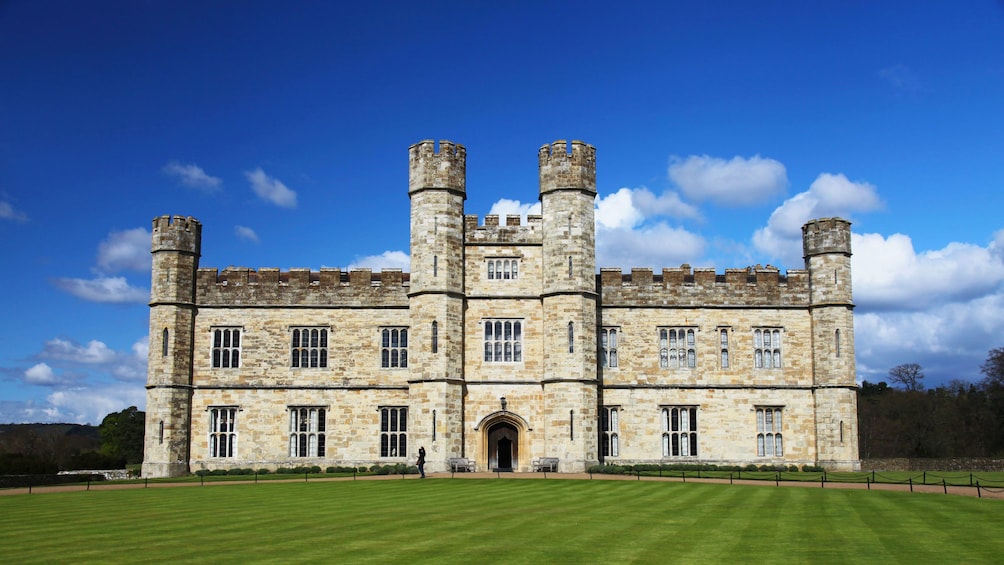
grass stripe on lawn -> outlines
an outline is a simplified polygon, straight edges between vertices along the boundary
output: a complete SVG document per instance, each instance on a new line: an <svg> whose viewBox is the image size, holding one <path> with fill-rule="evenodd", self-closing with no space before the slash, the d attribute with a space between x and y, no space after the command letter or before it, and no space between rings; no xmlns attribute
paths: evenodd
<svg viewBox="0 0 1004 565"><path fill-rule="evenodd" d="M65 560L84 563L191 562L374 562L632 563L791 562L992 562L1004 555L1004 505L998 500L920 493L692 483L627 481L432 479L230 485L0 496L0 553L8 563L48 563Z"/></svg>

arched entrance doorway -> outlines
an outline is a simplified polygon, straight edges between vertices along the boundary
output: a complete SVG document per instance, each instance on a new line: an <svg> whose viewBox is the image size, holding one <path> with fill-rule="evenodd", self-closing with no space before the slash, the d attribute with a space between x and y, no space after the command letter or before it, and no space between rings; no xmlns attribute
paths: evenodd
<svg viewBox="0 0 1004 565"><path fill-rule="evenodd" d="M487 431L489 468L494 471L512 471L518 466L519 434L517 428L511 423L504 421L500 421L488 427Z"/></svg>

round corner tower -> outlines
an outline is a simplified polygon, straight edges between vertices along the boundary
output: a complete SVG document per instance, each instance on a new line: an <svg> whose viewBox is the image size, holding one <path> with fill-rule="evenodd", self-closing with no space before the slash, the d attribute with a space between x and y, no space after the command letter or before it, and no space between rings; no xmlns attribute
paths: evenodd
<svg viewBox="0 0 1004 565"><path fill-rule="evenodd" d="M856 401L856 378L851 261L851 223L841 218L824 218L807 222L802 229L805 266L809 273L810 289L810 312L812 328L813 366L816 425L817 458L820 465L837 470L858 470L860 466L858 450L858 433Z"/></svg>
<svg viewBox="0 0 1004 565"><path fill-rule="evenodd" d="M547 404L545 421L563 421L573 419L577 432L574 436L559 427L548 431L546 440L549 451L570 462L570 470L583 470L598 462L598 420L597 337L598 299L596 283L595 241L596 149L585 142L560 140L541 147L538 153L540 193L543 236L543 275L542 298L544 325L544 350L563 353L547 356L544 361L543 380L545 395L556 400ZM569 348L568 339L574 339L574 346Z"/></svg>
<svg viewBox="0 0 1004 565"><path fill-rule="evenodd" d="M144 457L142 473L146 477L169 477L187 475L190 444L191 391L195 314L195 283L201 248L201 224L192 217L162 216L153 220L151 250L153 257L151 288L146 421Z"/></svg>
<svg viewBox="0 0 1004 565"><path fill-rule="evenodd" d="M466 151L465 146L442 140L437 147L433 140L425 140L409 147L409 194L411 206L409 308L411 346L409 353L409 395L410 399L409 428L416 441L412 441L413 450L424 444L431 471L445 470L447 458L461 454L463 449L464 269L464 204L466 197Z"/></svg>

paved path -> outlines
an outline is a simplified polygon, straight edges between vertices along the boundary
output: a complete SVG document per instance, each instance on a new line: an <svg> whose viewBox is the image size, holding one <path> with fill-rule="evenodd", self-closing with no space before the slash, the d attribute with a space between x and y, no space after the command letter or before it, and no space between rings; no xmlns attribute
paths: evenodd
<svg viewBox="0 0 1004 565"><path fill-rule="evenodd" d="M443 480L495 479L500 480L619 480L704 483L746 485L777 488L785 487L900 491L919 493L947 494L1004 500L1004 489L957 486L906 484L830 482L786 481L722 479L636 476L577 473L482 472L468 473L444 473L427 473L428 480ZM146 488L206 487L240 484L255 484L254 480L214 481L204 483L194 482L109 483L97 482L86 485L55 485L24 488L0 489L0 495L33 494L57 492L94 491ZM310 478L307 482L370 480L419 480L419 475L373 475L369 476L326 478ZM302 478L270 479L259 481L264 484L283 482L306 482Z"/></svg>

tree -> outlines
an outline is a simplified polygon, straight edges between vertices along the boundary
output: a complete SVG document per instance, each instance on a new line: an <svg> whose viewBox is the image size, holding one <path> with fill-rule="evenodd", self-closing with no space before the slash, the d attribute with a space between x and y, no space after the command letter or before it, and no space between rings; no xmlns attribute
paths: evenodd
<svg viewBox="0 0 1004 565"><path fill-rule="evenodd" d="M124 459L127 464L141 463L143 459L145 424L145 413L138 410L134 405L122 411L108 414L98 428L102 443L100 451L107 455Z"/></svg>
<svg viewBox="0 0 1004 565"><path fill-rule="evenodd" d="M1004 386L1004 346L990 351L987 359L981 367L981 371L985 376L982 384L987 387L995 386L1000 387Z"/></svg>
<svg viewBox="0 0 1004 565"><path fill-rule="evenodd" d="M901 384L906 390L915 391L923 390L923 384L920 382L924 377L922 370L920 365L915 363L907 363L894 366L889 372L891 382Z"/></svg>

